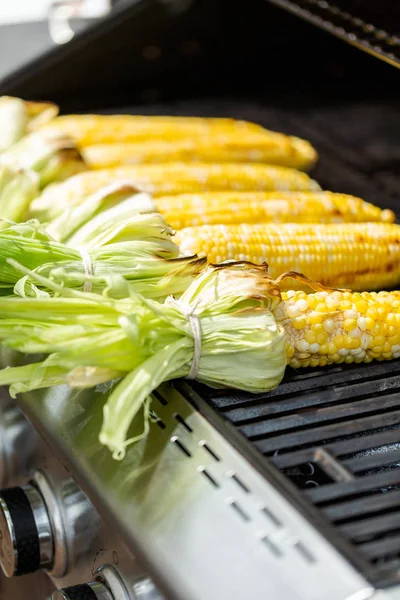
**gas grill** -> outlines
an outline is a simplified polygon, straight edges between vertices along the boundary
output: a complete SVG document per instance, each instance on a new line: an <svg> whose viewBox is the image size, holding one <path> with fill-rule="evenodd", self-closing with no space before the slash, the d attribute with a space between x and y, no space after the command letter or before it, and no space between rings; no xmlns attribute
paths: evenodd
<svg viewBox="0 0 400 600"><path fill-rule="evenodd" d="M78 393L62 387L19 396L16 404L3 394L1 419L0 502L0 561L9 578L0 579L0 598L51 598L69 600L151 600L166 598L182 600L261 600L400 600L400 362L362 364L289 371L279 388L268 394L254 395L228 390L213 390L197 383L178 381L162 386L153 396L154 419L148 437L130 448L123 462L115 462L97 440L108 385ZM310 139L321 156L313 175L324 188L354 194L399 213L400 165L400 111L396 89L400 59L400 9L396 0L379 2L299 0L256 1L247 7L230 2L145 1L119 4L112 16L0 83L0 93L56 100L65 111L226 116L253 120L267 127ZM15 356L3 351L2 366L15 361ZM132 425L132 435L142 427L140 419Z"/></svg>

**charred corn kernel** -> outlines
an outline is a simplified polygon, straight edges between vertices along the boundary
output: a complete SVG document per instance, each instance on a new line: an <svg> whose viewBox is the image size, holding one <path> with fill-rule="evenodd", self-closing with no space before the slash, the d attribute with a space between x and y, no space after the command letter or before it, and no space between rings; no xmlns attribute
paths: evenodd
<svg viewBox="0 0 400 600"><path fill-rule="evenodd" d="M330 308L329 300L333 294L326 292L316 292L307 296L298 290L289 294L282 292L282 302L278 305L280 318L276 317L287 333L287 356L288 364L297 368L309 365L313 361L313 366L321 366L327 364L336 364L356 362L369 362L373 360L383 360L400 357L400 332L393 335L382 335L383 330L389 332L388 322L395 322L394 317L400 316L400 308L393 308L394 298L398 298L398 292L388 294L384 292L363 294L363 302L360 302L360 295L356 293L352 294L346 294L350 307L344 311ZM317 313L321 316L325 339L321 337L321 333L314 328L321 325L313 323L313 316L316 312L310 307L301 311L304 328L295 328L286 313L289 306L293 309L300 303L303 310L304 302L311 300L318 305L324 302L327 308L326 312ZM363 331L357 326L348 332L349 320L357 323L362 319L366 320L366 312L381 307L384 313L378 327ZM340 299L345 296L344 292L334 292ZM346 315L354 316L354 319L347 319Z"/></svg>
<svg viewBox="0 0 400 600"><path fill-rule="evenodd" d="M92 146L87 155L96 164L124 164L133 162L157 162L169 160L187 161L193 159L220 161L220 154L226 152L233 155L229 160L242 160L270 162L277 164L286 164L303 169L309 168L317 161L317 153L310 143L299 138L268 130L254 123L225 118L210 118L166 116L100 115L67 115L55 119L47 125L47 129L60 130L74 138L81 148Z"/></svg>
<svg viewBox="0 0 400 600"><path fill-rule="evenodd" d="M96 171L89 171L68 179L62 186L54 185L48 187L32 206L33 213L47 212L47 218L52 216L51 210L60 211L60 207L67 207L94 193L104 186L121 181L135 186L139 189L157 196L195 192L236 190L251 191L286 190L318 190L320 186L305 173L285 167L258 164L238 163L209 164L199 163L185 164L179 163L167 163L159 165L147 165L129 166Z"/></svg>
<svg viewBox="0 0 400 600"><path fill-rule="evenodd" d="M266 130L258 132L248 132L244 135L237 133L234 128L219 135L213 135L212 131L191 137L182 132L180 137L168 140L150 139L142 140L132 143L114 143L93 145L82 148L85 159L92 168L99 169L132 164L164 163L177 161L186 163L199 161L204 162L256 162L281 165L308 171L317 159L317 153L309 142L298 138Z"/></svg>
<svg viewBox="0 0 400 600"><path fill-rule="evenodd" d="M354 290L388 287L393 287L400 282L400 226L394 224L372 223L358 223L337 225L329 224L301 224L287 223L279 225L271 224L215 225L186 228L178 232L176 237L183 253L204 256L212 263L217 263L227 260L247 260L258 264L266 262L273 278L288 270L300 272L312 279L332 288L350 288ZM378 303L370 296L367 311L364 316L375 321L381 319L385 306ZM338 303L337 310L351 310L353 303L350 294L343 294ZM326 296L321 296L323 302L317 302L313 308L314 312L324 311L320 305L327 305ZM288 279L283 284L287 286Z"/></svg>
<svg viewBox="0 0 400 600"><path fill-rule="evenodd" d="M395 216L393 212L383 210L358 198L327 192L294 192L276 191L274 192L208 192L200 194L183 194L158 197L156 202L157 208L163 215L168 223L175 229L206 224L273 223L295 222L300 223L371 222L375 221L394 222Z"/></svg>

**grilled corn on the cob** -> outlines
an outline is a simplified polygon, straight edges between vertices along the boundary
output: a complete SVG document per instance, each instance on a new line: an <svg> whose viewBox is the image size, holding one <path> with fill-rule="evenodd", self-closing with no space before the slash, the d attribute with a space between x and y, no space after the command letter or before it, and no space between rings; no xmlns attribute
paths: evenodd
<svg viewBox="0 0 400 600"><path fill-rule="evenodd" d="M167 163L160 165L146 165L130 166L98 171L88 171L71 178L61 185L48 187L32 206L33 211L38 217L45 212L47 219L64 208L95 192L105 185L122 181L134 185L141 190L151 193L155 196L212 190L310 190L320 190L320 186L305 173L284 167L255 164L228 163L222 164L200 164Z"/></svg>
<svg viewBox="0 0 400 600"><path fill-rule="evenodd" d="M217 263L228 260L245 260L257 263L268 262L272 278L285 271L290 270L301 272L310 278L330 287L349 287L354 290L376 289L395 286L400 280L400 226L394 224L376 223L326 224L303 224L287 223L279 225L272 224L232 225L207 225L183 229L177 232L177 239L183 253L192 253L207 258L210 263Z"/></svg>
<svg viewBox="0 0 400 600"><path fill-rule="evenodd" d="M75 139L81 147L102 143L133 142L147 140L151 138L159 140L185 138L206 135L220 136L231 135L261 134L267 131L261 126L254 123L227 118L215 118L167 116L127 115L100 115L92 114L76 115L72 114L57 117L44 127L48 129L62 131Z"/></svg>
<svg viewBox="0 0 400 600"><path fill-rule="evenodd" d="M258 134L251 133L244 135L238 134L234 131L223 136L206 135L199 138L193 137L171 140L147 140L131 143L100 144L86 147L83 151L85 159L92 168L99 169L131 164L148 163L160 163L177 161L188 162L250 162L274 164L305 170L309 170L317 160L317 153L309 142L296 137L287 136L281 133L269 132Z"/></svg>
<svg viewBox="0 0 400 600"><path fill-rule="evenodd" d="M347 291L321 291L311 294L300 291L282 292L282 303L273 311L278 323L284 326L287 338L287 360L289 365L295 368L324 366L330 364L371 362L373 359L382 360L400 357L400 292L371 292L354 293Z"/></svg>
<svg viewBox="0 0 400 600"><path fill-rule="evenodd" d="M228 224L273 222L274 223L296 222L310 223L371 222L375 221L392 222L396 219L392 210L384 210L353 196L328 192L279 192L207 192L199 194L184 194L173 196L161 196L156 199L156 207L163 215L168 223L175 229L206 224Z"/></svg>
<svg viewBox="0 0 400 600"><path fill-rule="evenodd" d="M45 128L60 130L74 138L81 148L98 144L134 143L141 142L158 141L165 144L171 141L182 145L182 152L193 152L193 146L189 145L193 138L199 138L200 146L218 144L230 146L234 149L241 146L241 140L252 139L259 143L261 152L271 152L275 147L277 152L287 156L293 152L307 167L317 159L316 153L309 142L266 129L256 123L228 118L215 118L168 116L113 115L69 115L58 117L48 124ZM138 148L137 151L154 158L159 152L165 152L162 146L151 148L151 142L147 150ZM254 160L261 160L256 155Z"/></svg>

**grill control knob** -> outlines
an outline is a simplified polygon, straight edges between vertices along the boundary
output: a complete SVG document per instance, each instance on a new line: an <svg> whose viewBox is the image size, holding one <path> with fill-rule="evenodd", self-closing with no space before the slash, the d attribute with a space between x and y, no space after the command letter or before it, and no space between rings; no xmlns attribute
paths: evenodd
<svg viewBox="0 0 400 600"><path fill-rule="evenodd" d="M109 565L104 565L95 572L96 580L88 584L79 585L62 589L53 593L52 600L165 600L149 578L145 577L138 579L135 577L123 580L120 575L114 568Z"/></svg>
<svg viewBox="0 0 400 600"><path fill-rule="evenodd" d="M31 573L43 568L50 568L53 560L53 539L50 521L44 500L38 489L31 485L8 489L0 492L0 565L5 575L9 577Z"/></svg>
<svg viewBox="0 0 400 600"><path fill-rule="evenodd" d="M70 477L56 477L38 470L35 474L30 484L19 487L0 490L0 566L7 577L32 573L41 569L50 570L52 577L63 577L67 571L79 564L81 560L89 551L98 531L99 516L85 495Z"/></svg>
<svg viewBox="0 0 400 600"><path fill-rule="evenodd" d="M53 593L52 600L115 600L114 598L104 584L100 582L94 582L88 584L78 585L60 590Z"/></svg>

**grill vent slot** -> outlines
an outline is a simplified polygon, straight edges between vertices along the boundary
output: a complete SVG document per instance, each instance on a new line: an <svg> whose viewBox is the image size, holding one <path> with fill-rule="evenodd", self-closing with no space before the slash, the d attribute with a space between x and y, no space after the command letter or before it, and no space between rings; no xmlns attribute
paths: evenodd
<svg viewBox="0 0 400 600"><path fill-rule="evenodd" d="M400 363L395 361L387 364L358 365L290 374L277 390L269 394L253 395L239 393L215 392L199 385L197 391L227 419L286 475L353 546L370 563L373 576L378 580L388 576L388 569L394 578L400 563ZM309 563L314 560L312 553L299 542L291 544ZM271 553L276 555L276 540L267 535L261 540ZM279 529L279 521L266 507L261 510L268 522Z"/></svg>

